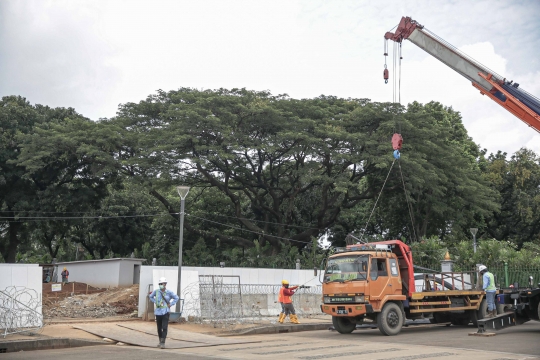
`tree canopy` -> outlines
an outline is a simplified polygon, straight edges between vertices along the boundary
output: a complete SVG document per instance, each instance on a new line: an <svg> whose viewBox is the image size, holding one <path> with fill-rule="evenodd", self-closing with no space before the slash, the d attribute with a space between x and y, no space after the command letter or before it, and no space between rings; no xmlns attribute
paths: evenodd
<svg viewBox="0 0 540 360"><path fill-rule="evenodd" d="M296 256L314 265L321 253L313 242L325 235L333 245L341 245L349 232L368 240L379 237L402 238L409 243L434 236L450 244L469 238L468 228L479 227L481 236L510 241L517 244L540 242L539 190L540 162L538 156L526 148L507 159L504 153L487 156L468 136L459 112L438 103L402 105L324 96L306 100L243 89L201 90L184 88L174 91L160 91L137 103L121 104L116 117L93 122L69 109L31 105L22 97L5 97L0 104L0 126L3 130L0 157L0 249L5 261L15 262L17 253L41 253L51 257L73 256L73 243L85 249L85 257L137 254L148 258L159 257L163 263L174 263L178 247L179 197L174 188L179 184L192 187L186 201L185 242L186 258L193 262L227 260L238 263L257 255L286 262ZM394 132L401 133L404 139L401 160L394 160L390 140Z"/></svg>

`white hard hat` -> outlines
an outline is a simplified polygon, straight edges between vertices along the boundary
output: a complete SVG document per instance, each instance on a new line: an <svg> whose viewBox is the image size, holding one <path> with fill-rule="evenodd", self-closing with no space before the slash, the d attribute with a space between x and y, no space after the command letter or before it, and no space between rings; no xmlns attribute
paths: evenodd
<svg viewBox="0 0 540 360"><path fill-rule="evenodd" d="M484 265L480 265L478 269L480 273L481 272L485 270L487 270L487 267Z"/></svg>
<svg viewBox="0 0 540 360"><path fill-rule="evenodd" d="M167 283L167 281L165 277L161 277L159 280L159 283Z"/></svg>

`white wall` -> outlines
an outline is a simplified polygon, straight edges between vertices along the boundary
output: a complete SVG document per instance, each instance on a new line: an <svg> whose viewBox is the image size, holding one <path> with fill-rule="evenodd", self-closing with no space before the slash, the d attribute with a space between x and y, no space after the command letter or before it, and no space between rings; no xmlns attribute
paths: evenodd
<svg viewBox="0 0 540 360"><path fill-rule="evenodd" d="M240 284L267 285L280 285L282 280L286 279L293 285L302 285L313 286L320 285L318 278L314 276L313 270L275 269L243 268L196 267L182 267L182 292L184 292L187 286L192 285L191 281L191 277L184 276L184 272L196 272L197 275L193 282L199 282L198 275L240 275ZM174 266L142 266L140 276L139 301L138 316L142 318L145 308L148 285L154 283L153 271L156 270L171 272L171 276L174 276L174 282L166 276L169 282L169 288L176 292L176 286L170 287L170 284L176 284L178 267ZM279 306L274 304L276 299L271 296L268 301L276 309L270 312L273 314L276 310L279 314ZM223 283L237 283L237 279L228 278L224 278ZM158 286L156 282L154 286Z"/></svg>
<svg viewBox="0 0 540 360"><path fill-rule="evenodd" d="M42 270L37 264L0 264L0 290L4 291L9 290L8 288L12 286L17 286L19 290L25 288L35 292L38 299L38 308L36 309L39 317L42 316ZM17 299L22 302L28 301L28 298L23 296ZM42 318L38 320L42 323ZM2 324L0 322L0 328L2 328ZM25 324L21 324L21 326L25 326ZM33 326L35 326L35 320Z"/></svg>
<svg viewBox="0 0 540 360"><path fill-rule="evenodd" d="M58 281L61 282L61 276L60 274L65 266L69 272L69 276L68 280L71 282L79 282L86 283L92 286L103 288L119 286L119 281L120 261L107 261L99 262L89 261L87 262L82 262L64 263L58 265Z"/></svg>
<svg viewBox="0 0 540 360"><path fill-rule="evenodd" d="M197 316L200 312L200 304L198 296L198 287L195 293L192 288L199 282L198 271L184 270L184 267L182 270L182 276L181 293L179 297L184 300L184 311L182 315L185 317L190 316ZM153 276L153 288L158 290L159 278L164 277L166 278L168 283L167 287L176 293L177 291L177 285L178 273L177 269L156 269L154 268L152 272Z"/></svg>
<svg viewBox="0 0 540 360"><path fill-rule="evenodd" d="M69 282L83 282L95 287L105 288L110 287L129 286L133 284L133 277L134 265L139 265L143 262L138 259L110 259L112 260L82 261L62 263L58 263L58 281L61 281L61 272L65 266L70 273L69 278Z"/></svg>

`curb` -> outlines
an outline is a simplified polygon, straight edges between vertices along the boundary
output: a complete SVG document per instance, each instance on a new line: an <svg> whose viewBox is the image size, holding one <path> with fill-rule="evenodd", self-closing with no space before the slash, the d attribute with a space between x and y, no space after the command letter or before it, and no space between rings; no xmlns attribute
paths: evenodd
<svg viewBox="0 0 540 360"><path fill-rule="evenodd" d="M267 334L283 333L296 332L306 331L327 330L333 324L329 323L316 323L314 324L304 324L288 325L290 324L282 325L275 325L265 326L243 330L231 335L233 336L238 335L244 335Z"/></svg>
<svg viewBox="0 0 540 360"><path fill-rule="evenodd" d="M68 318L46 319L44 321L44 325L61 324L89 323L98 322L100 323L105 322L114 322L133 321L142 320L139 317L135 318L127 318L117 317L119 318L111 317L105 317L103 318Z"/></svg>
<svg viewBox="0 0 540 360"><path fill-rule="evenodd" d="M55 349L89 346L100 345L109 345L112 343L98 340L77 339L67 338L48 338L46 339L14 340L0 342L0 353L7 352L32 351L36 350Z"/></svg>

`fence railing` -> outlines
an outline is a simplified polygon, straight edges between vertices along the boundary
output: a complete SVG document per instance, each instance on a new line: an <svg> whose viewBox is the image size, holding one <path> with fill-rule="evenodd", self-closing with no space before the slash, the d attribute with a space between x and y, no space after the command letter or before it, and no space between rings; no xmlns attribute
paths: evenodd
<svg viewBox="0 0 540 360"><path fill-rule="evenodd" d="M533 277L533 285L537 287L540 282L540 268L536 267L527 267L506 265L506 268L503 264L498 266L489 266L488 269L495 276L495 282L498 287L507 287L516 283L521 287L526 287L529 283L529 276ZM415 268L415 273L432 273L431 269L436 271L434 272L440 272L441 267L440 263L425 263L417 264L419 267ZM470 266L469 264L465 264L454 263L454 271L459 272L463 271L465 272L474 271L474 266Z"/></svg>

